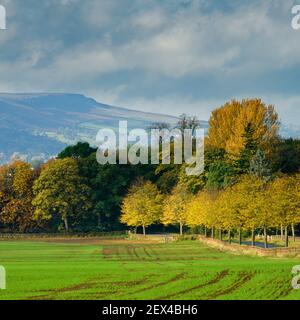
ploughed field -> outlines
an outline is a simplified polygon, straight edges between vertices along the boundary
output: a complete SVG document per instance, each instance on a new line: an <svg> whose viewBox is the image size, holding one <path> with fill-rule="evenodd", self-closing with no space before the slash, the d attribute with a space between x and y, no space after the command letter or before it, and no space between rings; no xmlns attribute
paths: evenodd
<svg viewBox="0 0 300 320"><path fill-rule="evenodd" d="M300 299L300 290L294 290L291 286L292 275L291 270L294 265L300 264L300 260L289 258L264 258L236 255L220 251L209 247L196 241L184 241L167 244L144 243L127 240L109 240L99 239L89 240L45 239L47 240L0 241L0 264L6 268L7 278L7 290L0 290L0 299L109 299Z"/></svg>

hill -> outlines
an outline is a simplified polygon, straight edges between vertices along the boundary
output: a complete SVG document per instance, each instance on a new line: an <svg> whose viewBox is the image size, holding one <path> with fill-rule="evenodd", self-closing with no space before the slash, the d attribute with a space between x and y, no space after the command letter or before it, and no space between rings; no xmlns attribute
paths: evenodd
<svg viewBox="0 0 300 320"><path fill-rule="evenodd" d="M2 93L0 97L0 161L3 162L9 161L11 157L19 157L27 160L44 159L55 155L67 145L75 143L79 141L86 141L94 145L96 135L99 129L106 127L117 129L119 120L127 120L129 128L145 128L154 122L160 122L175 123L177 119L171 116L144 112L102 104L91 98L78 94L8 94Z"/></svg>

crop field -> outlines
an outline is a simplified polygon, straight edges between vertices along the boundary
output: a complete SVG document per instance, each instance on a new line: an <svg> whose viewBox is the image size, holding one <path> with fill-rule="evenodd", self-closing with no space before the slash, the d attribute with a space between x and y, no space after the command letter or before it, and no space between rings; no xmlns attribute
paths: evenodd
<svg viewBox="0 0 300 320"><path fill-rule="evenodd" d="M236 255L210 248L196 241L184 241L167 244L144 243L127 240L71 240L46 239L42 241L0 241L0 264L6 268L7 278L7 290L0 290L0 299L26 299L35 300L46 299L193 299L300 299L300 290L294 290L291 286L292 275L291 270L294 265L300 264L299 259L285 258L264 258Z"/></svg>

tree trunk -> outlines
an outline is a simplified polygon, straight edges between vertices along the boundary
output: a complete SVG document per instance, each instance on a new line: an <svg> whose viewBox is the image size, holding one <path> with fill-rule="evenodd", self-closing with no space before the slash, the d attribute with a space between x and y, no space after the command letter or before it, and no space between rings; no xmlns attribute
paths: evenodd
<svg viewBox="0 0 300 320"><path fill-rule="evenodd" d="M207 227L205 225L204 230L204 234L207 239Z"/></svg>
<svg viewBox="0 0 300 320"><path fill-rule="evenodd" d="M292 233L293 241L293 242L297 241L295 239L295 231L294 224L291 224Z"/></svg>
<svg viewBox="0 0 300 320"><path fill-rule="evenodd" d="M252 246L255 247L255 231L253 228L252 233Z"/></svg>
<svg viewBox="0 0 300 320"><path fill-rule="evenodd" d="M64 219L65 229L68 234L69 230L69 229L67 216L65 216Z"/></svg>
<svg viewBox="0 0 300 320"><path fill-rule="evenodd" d="M284 234L282 233L284 233L283 229L283 225L281 223L281 239L283 242L283 238Z"/></svg>
<svg viewBox="0 0 300 320"><path fill-rule="evenodd" d="M231 244L231 230L228 230L228 243Z"/></svg>
<svg viewBox="0 0 300 320"><path fill-rule="evenodd" d="M183 234L183 225L184 224L180 223L180 236L184 235Z"/></svg>
<svg viewBox="0 0 300 320"><path fill-rule="evenodd" d="M288 230L287 226L285 226L285 247L288 247L289 245Z"/></svg>
<svg viewBox="0 0 300 320"><path fill-rule="evenodd" d="M143 235L146 236L146 230L144 224L143 227Z"/></svg>
<svg viewBox="0 0 300 320"><path fill-rule="evenodd" d="M242 233L240 228L238 232L239 241L239 245L243 244L242 243Z"/></svg>
<svg viewBox="0 0 300 320"><path fill-rule="evenodd" d="M267 233L267 228L264 227L264 247L267 248L268 248L268 244Z"/></svg>
<svg viewBox="0 0 300 320"><path fill-rule="evenodd" d="M222 229L219 229L219 238L221 242L222 240Z"/></svg>
<svg viewBox="0 0 300 320"><path fill-rule="evenodd" d="M214 227L212 227L211 232L211 238L214 239Z"/></svg>

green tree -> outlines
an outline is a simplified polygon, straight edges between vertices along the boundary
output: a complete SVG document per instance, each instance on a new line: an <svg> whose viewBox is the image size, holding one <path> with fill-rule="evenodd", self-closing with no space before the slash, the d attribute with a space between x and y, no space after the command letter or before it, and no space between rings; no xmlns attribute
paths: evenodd
<svg viewBox="0 0 300 320"><path fill-rule="evenodd" d="M75 145L66 147L63 151L59 153L58 157L59 159L70 158L85 158L96 152L96 149L90 147L89 143L83 142L79 142Z"/></svg>
<svg viewBox="0 0 300 320"><path fill-rule="evenodd" d="M91 208L90 195L90 188L86 185L81 177L80 177L77 163L74 159L68 158L53 161L44 167L38 179L35 181L33 189L34 195L33 204L35 207L35 219L50 220L56 215L63 221L65 230L68 232L71 226L76 224L81 217L89 213L89 209Z"/></svg>
<svg viewBox="0 0 300 320"><path fill-rule="evenodd" d="M242 136L244 140L244 143L238 159L236 163L238 168L238 171L242 173L246 173L248 172L250 167L250 163L257 150L258 146L257 145L257 138L255 138L255 131L254 126L250 123L248 123L245 128Z"/></svg>
<svg viewBox="0 0 300 320"><path fill-rule="evenodd" d="M219 161L210 165L209 169L207 173L207 177L206 188L210 190L217 190L222 189L226 187L231 184L234 180L235 173L233 167L229 164L223 161Z"/></svg>

